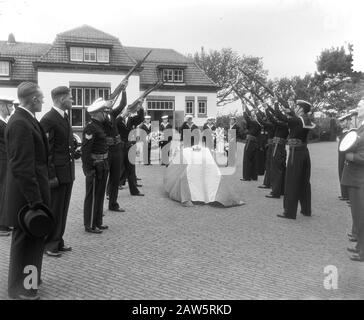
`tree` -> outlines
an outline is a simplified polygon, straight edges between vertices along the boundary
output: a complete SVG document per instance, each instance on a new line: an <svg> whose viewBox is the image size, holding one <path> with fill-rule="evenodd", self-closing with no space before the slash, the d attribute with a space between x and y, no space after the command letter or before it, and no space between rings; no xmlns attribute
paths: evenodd
<svg viewBox="0 0 364 320"><path fill-rule="evenodd" d="M239 99L239 97L234 90L233 84L237 85L241 91L247 92L249 91L240 84L244 84L248 88L254 86L251 80L244 76L238 68L248 70L265 78L267 73L263 68L262 58L249 56L240 56L230 48L224 48L219 51L215 50L211 50L208 54L202 48L200 53L196 52L193 56L195 63L206 73L209 78L217 84L220 88L217 94L217 102L218 106L222 106L237 100Z"/></svg>
<svg viewBox="0 0 364 320"><path fill-rule="evenodd" d="M317 65L317 69L319 73L326 73L330 75L342 74L349 75L353 74L353 45L348 43L348 49L349 53L346 53L344 46L328 49L323 50L320 55L317 59L316 63Z"/></svg>

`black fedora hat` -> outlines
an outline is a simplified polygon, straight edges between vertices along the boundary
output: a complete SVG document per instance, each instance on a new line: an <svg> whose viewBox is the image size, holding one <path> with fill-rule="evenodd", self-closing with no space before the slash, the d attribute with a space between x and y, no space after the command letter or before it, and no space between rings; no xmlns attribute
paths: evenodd
<svg viewBox="0 0 364 320"><path fill-rule="evenodd" d="M55 225L53 216L50 210L45 204L40 204L33 208L31 210L29 205L26 205L22 208L20 210L18 214L18 220L20 228L30 237L42 238L50 234Z"/></svg>

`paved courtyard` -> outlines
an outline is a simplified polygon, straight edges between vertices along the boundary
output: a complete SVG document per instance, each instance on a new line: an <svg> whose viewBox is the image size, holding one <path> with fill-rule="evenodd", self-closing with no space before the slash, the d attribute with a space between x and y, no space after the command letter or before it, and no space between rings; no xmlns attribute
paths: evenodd
<svg viewBox="0 0 364 320"><path fill-rule="evenodd" d="M43 283L39 292L42 299L355 299L364 298L364 263L351 262L346 247L352 244L347 241L346 233L350 230L350 215L348 206L337 199L339 191L337 172L337 143L310 144L312 167L312 199L313 215L310 219L299 214L297 221L276 218L276 214L282 212L282 200L264 198L266 190L256 188L262 182L241 182L241 165L230 179L232 184L245 202L244 206L226 209L204 205L186 208L168 198L163 189L163 176L165 168L158 165L137 167L137 174L142 180L144 197L132 197L126 189L119 192L119 202L128 212L116 213L105 211L104 222L111 228L100 235L85 233L82 220L84 181L80 163L77 163L77 178L74 188L65 239L67 244L73 246L73 251L65 253L61 258L44 257L43 270ZM10 238L0 238L0 299L7 299L7 274ZM324 286L324 267L332 264L338 268L338 290L326 290ZM241 164L242 145L239 145L239 160Z"/></svg>

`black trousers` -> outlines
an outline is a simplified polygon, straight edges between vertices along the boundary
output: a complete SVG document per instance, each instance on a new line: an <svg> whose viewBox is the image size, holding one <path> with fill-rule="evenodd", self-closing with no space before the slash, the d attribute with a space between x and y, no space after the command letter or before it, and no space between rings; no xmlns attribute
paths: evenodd
<svg viewBox="0 0 364 320"><path fill-rule="evenodd" d="M130 194L136 194L140 193L136 185L137 184L135 167L135 163L131 163L128 156L129 150L131 146L131 145L126 144L122 144L121 149L121 176L125 176L125 177L128 181L129 188Z"/></svg>
<svg viewBox="0 0 364 320"><path fill-rule="evenodd" d="M272 144L268 144L266 149L266 153L265 170L265 174L263 182L263 185L268 186L266 187L271 187L271 166L272 160L273 146Z"/></svg>
<svg viewBox="0 0 364 320"><path fill-rule="evenodd" d="M117 200L118 196L118 188L120 180L121 174L121 164L120 166L121 158L121 148L120 144L118 144L109 148L108 158L109 166L108 184L107 189L109 197L109 208L116 207L118 206Z"/></svg>
<svg viewBox="0 0 364 320"><path fill-rule="evenodd" d="M344 166L345 160L345 153L339 152L338 150L338 165L339 181L341 182L341 179ZM343 185L340 183L341 195L343 198L347 198L349 197L348 192L348 187Z"/></svg>
<svg viewBox="0 0 364 320"><path fill-rule="evenodd" d="M301 209L301 213L305 215L311 215L311 186L310 182L311 166L309 152L307 146L301 146L299 147L290 147L288 160L285 181L284 208L285 215L294 218L296 218L298 203L300 201Z"/></svg>
<svg viewBox="0 0 364 320"><path fill-rule="evenodd" d="M33 295L37 293L37 289L28 289L24 286L25 282L24 281L26 277L30 275L29 271L25 270L25 267L29 266L33 266L36 268L38 276L38 283L35 285L39 286L39 282L41 275L42 264L45 241L43 238L33 238L28 236L19 228L13 228L10 254L10 260L8 278L8 293L10 297L15 298L18 294L29 295Z"/></svg>
<svg viewBox="0 0 364 320"><path fill-rule="evenodd" d="M51 210L54 215L55 219L55 227L52 233L47 237L45 246L47 250L53 251L57 251L61 249L64 245L63 235L65 231L68 212L72 191L73 183L72 181L71 183L61 184L56 188L51 188Z"/></svg>
<svg viewBox="0 0 364 320"><path fill-rule="evenodd" d="M272 149L272 159L270 173L270 179L272 191L272 195L279 196L284 194L285 186L286 161L287 154L286 149L284 144L273 144Z"/></svg>
<svg viewBox="0 0 364 320"><path fill-rule="evenodd" d="M258 177L256 165L256 155L258 151L258 146L257 142L251 140L247 140L247 141L244 148L243 165L243 179L248 180L257 180Z"/></svg>
<svg viewBox="0 0 364 320"><path fill-rule="evenodd" d="M355 238L359 238L359 233L361 216L364 214L364 186L362 187L357 187L347 186L348 195L350 202L351 206L352 224L352 228L351 232L352 234ZM364 246L363 249L364 251Z"/></svg>
<svg viewBox="0 0 364 320"><path fill-rule="evenodd" d="M4 206L5 194L6 173L7 169L7 161L5 160L0 159L0 231L7 231L9 230L8 227L3 225Z"/></svg>
<svg viewBox="0 0 364 320"><path fill-rule="evenodd" d="M86 193L84 203L84 226L88 228L92 228L101 226L103 222L103 208L105 193L106 186L108 174L108 170L104 170L101 174L95 176L91 175L86 175Z"/></svg>

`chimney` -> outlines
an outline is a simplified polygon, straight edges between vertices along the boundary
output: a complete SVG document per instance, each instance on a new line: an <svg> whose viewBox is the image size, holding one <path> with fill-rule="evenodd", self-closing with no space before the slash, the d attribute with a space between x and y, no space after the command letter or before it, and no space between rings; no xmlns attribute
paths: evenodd
<svg viewBox="0 0 364 320"><path fill-rule="evenodd" d="M11 32L8 37L8 44L15 44L16 43L15 38L15 37Z"/></svg>

